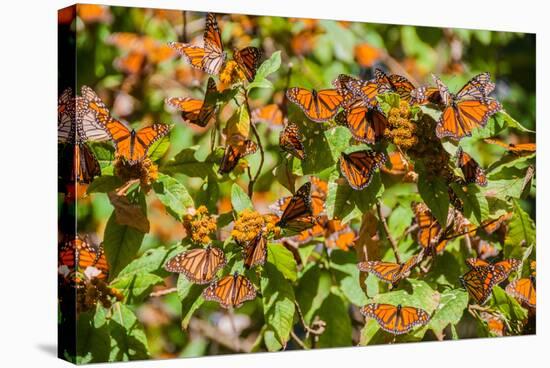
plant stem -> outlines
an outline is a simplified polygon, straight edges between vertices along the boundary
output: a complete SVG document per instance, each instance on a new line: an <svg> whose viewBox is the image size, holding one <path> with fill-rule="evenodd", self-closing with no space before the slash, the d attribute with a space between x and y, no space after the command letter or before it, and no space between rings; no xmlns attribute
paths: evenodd
<svg viewBox="0 0 550 368"><path fill-rule="evenodd" d="M386 220L382 213L381 203L379 199L376 204L378 216L380 220L382 223L385 234L392 247L396 260L397 263L401 263L401 259L398 250L398 246L395 240L390 233Z"/></svg>
<svg viewBox="0 0 550 368"><path fill-rule="evenodd" d="M305 344L294 332L295 331L291 331L290 334L292 338L301 348L305 350L309 350L309 349Z"/></svg>
<svg viewBox="0 0 550 368"><path fill-rule="evenodd" d="M257 141L260 153L260 163L257 171L254 177L249 181L248 190L248 195L252 200L253 193L253 189L254 185L258 178L261 173L264 162L264 151L262 143L258 132L256 128L255 124L250 121L250 126ZM248 101L248 94L246 90L244 90L244 101L249 117L251 116L251 113ZM249 175L250 177L250 170Z"/></svg>
<svg viewBox="0 0 550 368"><path fill-rule="evenodd" d="M177 288L175 287L171 288L170 288L157 291L153 292L151 292L149 296L152 297L157 297L166 295L177 291Z"/></svg>

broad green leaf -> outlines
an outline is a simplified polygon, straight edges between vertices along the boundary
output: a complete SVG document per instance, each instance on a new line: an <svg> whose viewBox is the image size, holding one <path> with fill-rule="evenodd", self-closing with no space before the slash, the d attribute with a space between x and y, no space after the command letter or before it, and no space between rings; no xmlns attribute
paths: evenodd
<svg viewBox="0 0 550 368"><path fill-rule="evenodd" d="M513 208L513 215L509 223L508 232L505 239L504 250L504 256L508 258L509 257L521 259L524 251L522 248L522 243L526 248L536 243L536 228L535 224L528 214L522 209L518 200L514 199L512 200Z"/></svg>
<svg viewBox="0 0 550 368"><path fill-rule="evenodd" d="M338 285L343 293L349 301L356 305L361 306L367 303L367 298L359 282L359 270L357 266L358 261L355 252L347 252L339 249L335 249L330 254L330 262L331 272Z"/></svg>
<svg viewBox="0 0 550 368"><path fill-rule="evenodd" d="M215 177L209 176L207 180L203 184L200 191L195 195L196 206L205 205L210 213L217 213L217 204L220 197L220 187Z"/></svg>
<svg viewBox="0 0 550 368"><path fill-rule="evenodd" d="M503 120L509 127L525 132L530 133L535 133L535 131L530 130L526 128L519 122L513 118L505 111L501 111L497 113L496 117Z"/></svg>
<svg viewBox="0 0 550 368"><path fill-rule="evenodd" d="M455 183L452 183L451 186L454 192L463 203L464 210L463 212L467 219L475 225L481 225L479 224L489 216L489 205L486 198L476 184L470 183L465 188Z"/></svg>
<svg viewBox="0 0 550 368"><path fill-rule="evenodd" d="M326 323L326 329L319 337L318 348L352 346L352 330L351 321L349 316L347 303L340 297L332 293L330 293L328 297L325 299L318 312L319 318Z"/></svg>
<svg viewBox="0 0 550 368"><path fill-rule="evenodd" d="M492 293L492 297L490 301L490 305L495 308L504 316L512 330L511 334L521 334L523 323L528 315L527 310L522 307L515 298L509 295L499 286L495 286Z"/></svg>
<svg viewBox="0 0 550 368"><path fill-rule="evenodd" d="M296 299L302 311L306 323L311 324L312 321L317 311L321 306L329 294L332 282L330 273L315 264L302 274L298 281L298 285L296 289Z"/></svg>
<svg viewBox="0 0 550 368"><path fill-rule="evenodd" d="M118 176L108 175L102 175L102 176L95 178L89 186L88 185L87 192L88 194L93 193L105 193L113 191L118 188L124 184L122 180Z"/></svg>
<svg viewBox="0 0 550 368"><path fill-rule="evenodd" d="M76 336L74 336L76 345L76 364L83 364L103 362L109 361L109 354L111 345L110 340L110 333L108 324L106 320L105 311L104 307L98 306L96 309L82 313L78 317L76 328Z"/></svg>
<svg viewBox="0 0 550 368"><path fill-rule="evenodd" d="M278 338L275 330L271 327L267 326L263 334L263 339L267 350L272 352L275 351L279 351L285 347L281 343Z"/></svg>
<svg viewBox="0 0 550 368"><path fill-rule="evenodd" d="M201 161L196 158L196 153L198 149L198 145L194 147L186 148L179 152L176 156L161 167L160 171L170 174L174 174L179 173L184 174L190 177L194 177L205 178L209 176L218 177L214 167L219 164L223 150L219 151L221 152L216 151L208 156L204 161Z"/></svg>
<svg viewBox="0 0 550 368"><path fill-rule="evenodd" d="M125 304L134 304L141 303L149 294L154 286L162 284L165 280L163 278L157 275L145 272L138 272L140 273L127 274L123 276L119 276L110 283L111 286L121 290L125 298Z"/></svg>
<svg viewBox="0 0 550 368"><path fill-rule="evenodd" d="M268 261L276 266L276 267L284 276L287 279L294 282L297 278L297 267L296 262L292 253L281 244L273 243L268 243Z"/></svg>
<svg viewBox="0 0 550 368"><path fill-rule="evenodd" d="M122 361L141 360L149 358L147 339L143 328L132 310L122 303L115 303L112 308L112 315L109 321L111 344L110 361Z"/></svg>
<svg viewBox="0 0 550 368"><path fill-rule="evenodd" d="M177 283L177 293L181 301L182 309L182 320L181 325L183 329L187 329L190 321L194 313L204 302L204 298L202 297L203 285L195 284L191 282L182 274L180 274Z"/></svg>
<svg viewBox="0 0 550 368"><path fill-rule="evenodd" d="M160 173L158 179L153 184L153 189L158 198L170 214L179 221L181 221L183 215L187 213L187 209L194 207L193 199L187 190L185 186L176 179L168 175Z"/></svg>
<svg viewBox="0 0 550 368"><path fill-rule="evenodd" d="M104 239L104 245L105 253L109 266L109 272L111 280L115 278L121 270L129 264L133 260L139 249L143 240L144 234L133 228L128 226L118 224L113 213L110 217L105 228Z"/></svg>
<svg viewBox="0 0 550 368"><path fill-rule="evenodd" d="M277 51L272 54L270 58L266 60L259 66L255 76L255 79L248 85L247 90L249 91L255 88L272 88L272 83L266 79L267 76L275 72L280 68L281 62L281 51Z"/></svg>
<svg viewBox="0 0 550 368"><path fill-rule="evenodd" d="M253 210L254 208L252 202L248 196L240 186L236 183L234 183L231 188L231 201L234 212L241 213L245 209Z"/></svg>
<svg viewBox="0 0 550 368"><path fill-rule="evenodd" d="M148 249L144 254L127 265L124 269L120 271L117 278L124 276L133 275L140 273L154 273L159 271L162 267L165 260L167 256L167 249L163 248Z"/></svg>
<svg viewBox="0 0 550 368"><path fill-rule="evenodd" d="M168 150L170 146L170 133L154 143L153 144L148 151L148 156L152 161L156 161L163 157L164 155Z"/></svg>
<svg viewBox="0 0 550 368"><path fill-rule="evenodd" d="M244 137L248 137L250 133L250 118L246 104L242 103L239 107L226 123L226 129L225 127L227 137L233 137L234 135L238 135Z"/></svg>
<svg viewBox="0 0 550 368"><path fill-rule="evenodd" d="M449 289L441 293L439 304L431 318L427 327L433 331L438 336L442 334L444 329L450 324L455 325L460 321L464 312L468 305L468 293L463 289Z"/></svg>
<svg viewBox="0 0 550 368"><path fill-rule="evenodd" d="M265 321L268 330L272 330L277 340L281 345L285 345L289 338L292 328L295 310L295 298L293 289L290 283L278 269L275 265L268 261L264 266L264 271L261 278L261 287Z"/></svg>
<svg viewBox="0 0 550 368"><path fill-rule="evenodd" d="M439 177L433 178L429 178L420 172L418 180L418 191L423 200L439 223L443 228L446 226L449 206L449 198L446 184L444 179Z"/></svg>

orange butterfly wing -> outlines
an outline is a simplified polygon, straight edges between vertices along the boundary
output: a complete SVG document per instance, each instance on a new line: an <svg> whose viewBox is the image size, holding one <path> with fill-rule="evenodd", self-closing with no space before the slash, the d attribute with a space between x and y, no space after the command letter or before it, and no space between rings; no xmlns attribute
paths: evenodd
<svg viewBox="0 0 550 368"><path fill-rule="evenodd" d="M254 109L251 114L251 120L255 123L262 122L270 124L277 126L283 124L283 113L280 108L278 104L270 104L264 106L260 108Z"/></svg>
<svg viewBox="0 0 550 368"><path fill-rule="evenodd" d="M245 301L254 299L256 296L256 290L252 283L244 276L236 274L226 276L221 279L210 284L203 292L203 296L206 300L215 301L225 308L239 308Z"/></svg>
<svg viewBox="0 0 550 368"><path fill-rule="evenodd" d="M360 190L368 186L372 179L375 170L384 164L386 160L385 154L373 151L364 150L366 151L358 151L347 154L343 152L340 158L340 170L352 188L356 190Z"/></svg>
<svg viewBox="0 0 550 368"><path fill-rule="evenodd" d="M337 112L344 99L342 95L335 89L328 89L317 91L314 90L310 91L297 87L287 89L286 95L289 100L298 105L309 119L316 122L323 122L333 118Z"/></svg>
<svg viewBox="0 0 550 368"><path fill-rule="evenodd" d="M407 333L416 327L425 325L429 322L430 318L429 314L423 309L405 306L385 304L372 303L361 308L361 313L366 317L375 319L383 330L384 330L395 335Z"/></svg>
<svg viewBox="0 0 550 368"><path fill-rule="evenodd" d="M463 151L462 147L459 146L456 155L457 165L461 170L467 183L475 183L481 186L485 186L488 184L487 177L484 170L478 164L470 155Z"/></svg>
<svg viewBox="0 0 550 368"><path fill-rule="evenodd" d="M536 306L536 280L534 276L530 276L529 278L524 278L513 281L505 287L506 292L514 297L520 301L523 302L529 306L535 308Z"/></svg>
<svg viewBox="0 0 550 368"><path fill-rule="evenodd" d="M261 52L258 48L254 47L247 47L240 50L236 50L234 54L234 58L240 68L244 73L248 81L251 82L254 80L257 69L260 63L261 56Z"/></svg>
<svg viewBox="0 0 550 368"><path fill-rule="evenodd" d="M311 183L308 182L303 184L290 199L285 207L279 221L275 224L277 226L291 230L296 232L300 232L315 225L316 221L312 211L311 188Z"/></svg>
<svg viewBox="0 0 550 368"><path fill-rule="evenodd" d="M279 145L284 151L289 153L293 156L301 160L302 160L306 157L302 140L302 136L299 130L297 125L293 123L289 123L281 132L279 138Z"/></svg>
<svg viewBox="0 0 550 368"><path fill-rule="evenodd" d="M367 104L364 100L358 100L336 116L336 122L341 125L346 126L350 131L356 140L367 143L375 143L376 140L383 136L387 123L387 118L382 112L375 108L369 108Z"/></svg>
<svg viewBox="0 0 550 368"><path fill-rule="evenodd" d="M243 247L244 266L248 269L252 267L264 264L267 258L267 239L263 232L264 231L260 231L256 237Z"/></svg>
<svg viewBox="0 0 550 368"><path fill-rule="evenodd" d="M377 261L366 261L358 264L359 271L371 273L384 282L392 284L396 283L399 279L401 268L401 264L389 262Z"/></svg>
<svg viewBox="0 0 550 368"><path fill-rule="evenodd" d="M462 276L460 277L460 281L464 287L479 305L485 304L491 295L493 286L495 285L494 274L490 267L475 267Z"/></svg>
<svg viewBox="0 0 550 368"><path fill-rule="evenodd" d="M226 263L225 255L222 250L216 247L209 246L206 248L193 249L179 254L173 257L166 263L165 268L167 271L172 272L181 273L185 275L187 279L194 283L201 284L209 283L214 278L216 274Z"/></svg>

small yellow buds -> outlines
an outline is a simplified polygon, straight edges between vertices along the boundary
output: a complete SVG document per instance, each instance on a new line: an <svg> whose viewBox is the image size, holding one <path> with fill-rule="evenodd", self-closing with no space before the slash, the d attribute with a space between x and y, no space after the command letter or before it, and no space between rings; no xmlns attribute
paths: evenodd
<svg viewBox="0 0 550 368"><path fill-rule="evenodd" d="M200 206L200 207L184 216L183 221L183 225L187 233L191 238L193 242L205 245L210 244L212 240L209 235L217 230L216 219L212 216L210 216L206 206Z"/></svg>
<svg viewBox="0 0 550 368"><path fill-rule="evenodd" d="M388 114L388 125L384 133L386 138L405 151L413 147L418 143L418 139L416 135L417 128L415 123L410 120L410 105L405 101L400 101L399 108L391 108Z"/></svg>
<svg viewBox="0 0 550 368"><path fill-rule="evenodd" d="M120 177L125 183L131 180L140 179L140 184L144 191L147 192L151 189L152 184L158 179L158 166L148 158L146 158L141 161L134 164L131 164L122 157L117 157L114 163L114 174Z"/></svg>
<svg viewBox="0 0 550 368"><path fill-rule="evenodd" d="M258 212L248 209L242 211L239 217L235 222L234 227L231 233L232 236L238 243L243 244L247 243L256 237L259 232L263 230L265 223L264 218Z"/></svg>

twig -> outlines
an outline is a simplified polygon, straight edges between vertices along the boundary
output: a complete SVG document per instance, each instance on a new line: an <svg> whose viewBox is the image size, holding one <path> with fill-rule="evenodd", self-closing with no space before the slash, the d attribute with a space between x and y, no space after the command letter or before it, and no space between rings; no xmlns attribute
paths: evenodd
<svg viewBox="0 0 550 368"><path fill-rule="evenodd" d="M121 188L116 189L116 195L121 196L126 195L129 188L134 184L140 181L138 180L140 179L132 179L134 180L130 180L120 187Z"/></svg>
<svg viewBox="0 0 550 368"><path fill-rule="evenodd" d="M383 225L383 228L386 236L392 247L396 260L397 263L401 263L401 259L399 255L398 249L398 245L397 244L390 233L389 228L385 219L382 213L381 202L378 200L376 204L378 216Z"/></svg>
<svg viewBox="0 0 550 368"><path fill-rule="evenodd" d="M171 288L170 288L152 292L148 295L151 297L158 297L173 293L177 291L177 288L175 287Z"/></svg>
<svg viewBox="0 0 550 368"><path fill-rule="evenodd" d="M253 193L253 189L254 185L258 178L261 173L264 162L264 151L262 143L258 132L254 123L250 120L250 126L257 141L258 147L260 151L260 163L257 171L254 177L249 181L248 190L248 195L252 200ZM244 89L244 101L249 117L251 116L251 113L248 101L248 93Z"/></svg>
<svg viewBox="0 0 550 368"><path fill-rule="evenodd" d="M290 334L292 338L301 348L305 350L309 350L309 346L308 348L303 341L293 332L295 331L291 331Z"/></svg>
<svg viewBox="0 0 550 368"><path fill-rule="evenodd" d="M186 43L187 41L187 16L186 11L182 11L183 23L182 27L182 31L181 42Z"/></svg>
<svg viewBox="0 0 550 368"><path fill-rule="evenodd" d="M297 301L294 301L295 304L297 312L303 327L306 332L306 337L309 337L309 334L316 335L321 335L324 331L325 327L323 321L316 321L316 328L312 328L311 326L307 324L305 320L300 307Z"/></svg>

